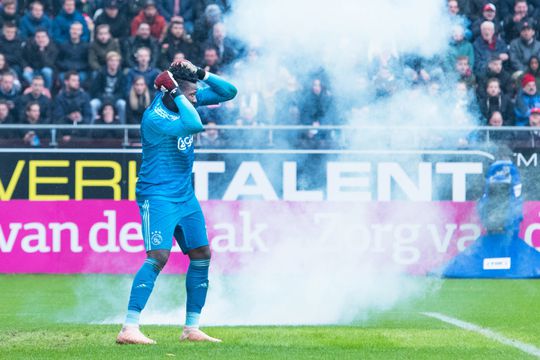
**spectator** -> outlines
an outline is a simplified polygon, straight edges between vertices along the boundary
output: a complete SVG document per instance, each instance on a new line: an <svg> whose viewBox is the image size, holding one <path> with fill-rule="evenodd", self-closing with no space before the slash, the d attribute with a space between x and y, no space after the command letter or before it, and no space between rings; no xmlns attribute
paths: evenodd
<svg viewBox="0 0 540 360"><path fill-rule="evenodd" d="M508 43L520 36L520 30L521 22L529 17L533 14L529 14L529 8L528 4L526 0L515 0L514 6L512 14L507 15L503 22L504 33L506 42Z"/></svg>
<svg viewBox="0 0 540 360"><path fill-rule="evenodd" d="M129 69L127 75L127 89L130 89L133 82L136 77L141 76L145 79L148 88L153 88L153 83L160 71L150 65L151 54L149 48L139 48L136 53L135 56L137 60L137 65Z"/></svg>
<svg viewBox="0 0 540 360"><path fill-rule="evenodd" d="M481 24L486 21L494 22L495 28L495 35L500 36L503 30L501 24L497 19L497 14L495 5L491 3L488 3L483 6L482 11L482 16L475 20L472 26L472 33L473 41L481 35Z"/></svg>
<svg viewBox="0 0 540 360"><path fill-rule="evenodd" d="M21 39L26 40L30 38L33 38L37 29L44 29L50 34L52 30L52 21L44 12L44 8L42 3L38 1L34 1L30 4L30 8L22 18L20 23L19 30L19 34Z"/></svg>
<svg viewBox="0 0 540 360"><path fill-rule="evenodd" d="M150 26L145 23L141 23L138 28L136 35L128 38L124 43L123 52L123 58L125 62L125 67L135 67L137 63L135 56L137 50L143 47L150 49L151 55L151 59L150 63L151 67L155 67L158 61L160 52L158 42L150 36Z"/></svg>
<svg viewBox="0 0 540 360"><path fill-rule="evenodd" d="M193 39L195 43L200 44L205 43L209 38L214 25L222 21L222 12L219 6L215 4L209 4L204 11L204 15L199 18L196 22L194 26Z"/></svg>
<svg viewBox="0 0 540 360"><path fill-rule="evenodd" d="M221 74L220 60L217 49L214 47L207 47L204 51L203 61L202 64L202 68L206 70L204 71L211 72L217 74Z"/></svg>
<svg viewBox="0 0 540 360"><path fill-rule="evenodd" d="M20 73L21 69L22 53L22 42L17 36L17 28L15 24L11 23L5 23L2 28L2 35L0 38L0 53L4 54L4 55L9 66L16 71Z"/></svg>
<svg viewBox="0 0 540 360"><path fill-rule="evenodd" d="M146 2L146 0L134 0L130 1L127 1L127 3L124 7L126 8L127 13L127 17L128 19L132 19L143 9Z"/></svg>
<svg viewBox="0 0 540 360"><path fill-rule="evenodd" d="M511 77L506 70L503 69L502 60L498 56L494 55L490 60L486 69L477 76L478 89L477 89L479 97L485 97L486 95L485 91L487 87L487 83L489 79L494 78L498 78L502 92L512 98L514 94L514 86Z"/></svg>
<svg viewBox="0 0 540 360"><path fill-rule="evenodd" d="M125 123L125 114L126 102L123 97L127 86L126 77L122 72L120 67L121 61L121 57L119 53L115 52L109 52L107 55L107 60L106 65L95 77L89 94L92 96L91 105L93 114L92 118L95 119L99 110L102 106L103 103L109 103L114 105L115 109L115 114L118 114L119 121L123 124Z"/></svg>
<svg viewBox="0 0 540 360"><path fill-rule="evenodd" d="M522 90L518 94L516 99L515 110L515 126L526 126L529 118L531 109L536 108L540 108L540 96L537 91L536 84L534 76L530 74L526 74L521 81Z"/></svg>
<svg viewBox="0 0 540 360"><path fill-rule="evenodd" d="M90 42L90 34L87 23L84 17L75 7L75 0L64 0L62 9L56 17L54 18L52 28L53 32L52 37L56 43L61 44L69 41L69 30L72 23L77 22L81 23L83 26L83 33L81 37L82 42Z"/></svg>
<svg viewBox="0 0 540 360"><path fill-rule="evenodd" d="M92 111L91 111L89 95L85 91L81 89L79 76L76 71L70 71L65 74L64 82L65 86L58 94L54 101L53 118L58 124L90 124ZM66 130L62 135L64 141L68 141L72 138L70 137L79 135Z"/></svg>
<svg viewBox="0 0 540 360"><path fill-rule="evenodd" d="M200 134L198 138L198 144L197 142L198 147L207 148L222 148L226 147L226 142L222 136L220 132L216 127L217 125L215 121L211 120L207 122L205 131Z"/></svg>
<svg viewBox="0 0 540 360"><path fill-rule="evenodd" d="M540 42L535 39L535 32L532 20L526 19L520 25L520 37L513 40L510 44L510 51L509 49L510 61L512 66L512 70L516 72L521 73L527 69L528 63L531 56L540 56Z"/></svg>
<svg viewBox="0 0 540 360"><path fill-rule="evenodd" d="M196 18L199 19L203 14L205 10L206 9L207 9L209 5L216 5L219 10L224 13L228 13L232 8L232 0L197 0L195 10L196 14Z"/></svg>
<svg viewBox="0 0 540 360"><path fill-rule="evenodd" d="M307 125L314 125L318 124L329 125L334 124L333 120L334 112L333 114L334 101L332 96L319 77L312 80L310 89L305 96L300 105L301 119L302 124Z"/></svg>
<svg viewBox="0 0 540 360"><path fill-rule="evenodd" d="M217 49L220 60L222 65L228 65L243 56L243 50L242 46L238 41L231 38L227 36L225 25L222 23L216 23L213 28L212 34L209 39L203 48L214 47Z"/></svg>
<svg viewBox="0 0 540 360"><path fill-rule="evenodd" d="M43 146L42 141L50 137L50 130L38 130L40 125L49 123L49 119L42 116L42 114L39 103L35 102L30 102L25 106L24 110L24 114L21 120L21 124L30 125L36 125L36 128L31 130L26 129L20 130L20 136L25 144L29 146L36 147Z"/></svg>
<svg viewBox="0 0 540 360"><path fill-rule="evenodd" d="M464 82L469 90L476 88L476 79L472 71L471 67L469 63L469 58L466 56L461 56L457 58L455 66L455 70L458 76L458 80Z"/></svg>
<svg viewBox="0 0 540 360"><path fill-rule="evenodd" d="M482 73L486 68L490 58L494 55L498 56L503 62L508 60L507 47L503 40L496 36L494 32L494 26L493 22L486 21L481 24L481 36L475 40L473 45L475 50L475 73Z"/></svg>
<svg viewBox="0 0 540 360"><path fill-rule="evenodd" d="M470 29L471 24L469 19L465 16L461 14L461 10L459 4L457 0L448 0L447 4L448 8L448 13L450 17L450 20L453 25L458 25L463 27L465 32L465 37L468 41L472 39L472 33Z"/></svg>
<svg viewBox="0 0 540 360"><path fill-rule="evenodd" d="M111 37L110 28L108 24L102 24L97 26L96 38L90 45L88 56L88 62L92 71L96 72L101 70L106 64L107 53L113 52L120 53L120 48L119 41Z"/></svg>
<svg viewBox="0 0 540 360"><path fill-rule="evenodd" d="M0 74L3 73L10 73L13 75L14 79L14 86L17 91L20 91L22 87L20 81L16 72L12 69L6 61L4 54L0 53Z"/></svg>
<svg viewBox="0 0 540 360"><path fill-rule="evenodd" d="M131 35L134 36L137 34L140 24L145 23L150 26L150 35L156 40L161 40L165 34L166 28L166 22L164 17L160 15L156 8L156 4L154 0L147 0L144 7L135 18L131 21Z"/></svg>
<svg viewBox="0 0 540 360"><path fill-rule="evenodd" d="M83 83L87 80L89 75L88 73L89 69L88 65L89 51L89 44L81 42L83 27L81 23L75 22L70 25L70 40L67 42L59 45L59 51L56 63L59 71L60 80L63 81L65 72L71 70L78 71L80 79Z"/></svg>
<svg viewBox="0 0 540 360"><path fill-rule="evenodd" d="M2 129L2 125L15 124L16 122L13 116L11 115L9 107L6 101L0 99L0 139L13 139L14 137L18 137L18 131L14 130L6 130Z"/></svg>
<svg viewBox="0 0 540 360"><path fill-rule="evenodd" d="M483 98L479 98L479 103L480 111L485 119L489 119L492 113L496 111L501 113L504 119L506 127L513 125L514 111L514 106L509 98L501 92L500 84L498 79L493 78L488 80L486 91L487 96Z"/></svg>
<svg viewBox="0 0 540 360"><path fill-rule="evenodd" d="M40 106L41 115L46 118L50 120L51 112L51 107L52 105L50 97L44 94L45 87L43 77L38 75L33 78L29 89L22 95L18 99L16 103L16 109L25 109L27 104L33 102L37 102ZM18 118L22 120L24 113L19 110Z"/></svg>
<svg viewBox="0 0 540 360"><path fill-rule="evenodd" d="M57 12L58 11L53 11L53 6L52 2L54 1L56 2L60 0L17 0L18 8L19 15L24 15L25 11L31 8L32 3L36 1L41 3L42 4L44 9L44 13L49 14L56 14ZM60 3L59 6L61 5Z"/></svg>
<svg viewBox="0 0 540 360"><path fill-rule="evenodd" d="M184 25L180 20L173 20L170 25L166 35L161 46L160 67L163 69L168 68L174 57L174 55L180 52L183 53L186 58L193 59L198 55L198 50L189 35L185 32Z"/></svg>
<svg viewBox="0 0 540 360"><path fill-rule="evenodd" d="M14 24L18 27L19 21L19 16L17 12L17 0L2 0L2 7L0 10L0 25L2 25L9 22Z"/></svg>
<svg viewBox="0 0 540 360"><path fill-rule="evenodd" d="M46 31L39 29L36 32L33 40L27 41L23 49L22 63L23 65L23 77L27 83L31 83L33 76L40 74L44 78L46 87L50 90L52 88L54 71L53 73L54 65L58 54L58 50L55 44L50 39Z"/></svg>
<svg viewBox="0 0 540 360"><path fill-rule="evenodd" d="M536 80L537 89L539 89L540 87L540 61L538 56L533 55L529 60L527 67L527 68L524 75L528 73L534 76ZM1 66L0 69L1 71Z"/></svg>
<svg viewBox="0 0 540 360"><path fill-rule="evenodd" d="M15 108L15 103L19 94L20 89L21 88L17 89L14 84L16 77L10 72L1 74L0 85L0 99L4 100L8 105L11 111Z"/></svg>
<svg viewBox="0 0 540 360"><path fill-rule="evenodd" d="M534 107L530 111L528 118L528 122L524 126L528 125L531 129L531 131L520 131L516 132L514 145L517 147L526 147L535 148L540 147L540 108Z"/></svg>
<svg viewBox="0 0 540 360"><path fill-rule="evenodd" d="M96 125L120 125L120 121L116 115L115 107L111 103L105 102L101 108L98 116L94 123ZM123 130L109 129L97 129L92 131L91 137L97 139L118 139L122 138L123 134Z"/></svg>
<svg viewBox="0 0 540 360"><path fill-rule="evenodd" d="M446 68L451 69L456 63L458 57L466 56L468 58L470 67L474 69L474 49L472 45L469 41L465 39L464 34L464 30L462 26L456 25L453 29L452 39L450 43L450 46L447 57L447 63Z"/></svg>
<svg viewBox="0 0 540 360"><path fill-rule="evenodd" d="M157 0L157 8L160 14L165 18L167 22L171 22L176 17L182 17L185 28L188 33L192 33L194 29L195 11L196 0Z"/></svg>
<svg viewBox="0 0 540 360"><path fill-rule="evenodd" d="M128 124L140 124L141 122L143 113L150 104L151 99L149 90L146 84L144 77L140 76L134 79L131 87L128 94L127 119Z"/></svg>
<svg viewBox="0 0 540 360"><path fill-rule="evenodd" d="M99 30L99 25L108 25L110 29L111 36L116 39L123 39L129 36L129 32L130 26L128 21L124 15L119 9L120 5L118 0L105 0L103 4L104 4L104 9L102 13L97 16L95 21L96 37Z"/></svg>
<svg viewBox="0 0 540 360"><path fill-rule="evenodd" d="M515 136L513 132L507 131L478 131L476 138L476 142L492 142L499 146L512 146L515 141ZM507 125L506 121L500 111L493 111L488 119L488 126L496 128L500 128L503 126Z"/></svg>

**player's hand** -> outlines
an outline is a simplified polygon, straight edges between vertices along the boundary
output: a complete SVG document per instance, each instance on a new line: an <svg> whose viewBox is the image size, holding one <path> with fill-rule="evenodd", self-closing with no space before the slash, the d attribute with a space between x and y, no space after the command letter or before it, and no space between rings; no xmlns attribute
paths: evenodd
<svg viewBox="0 0 540 360"><path fill-rule="evenodd" d="M184 68L190 72L194 74L196 74L197 70L197 67L189 61L187 60L182 60L180 61L174 62L170 65L173 66L178 66Z"/></svg>
<svg viewBox="0 0 540 360"><path fill-rule="evenodd" d="M203 69L196 66L189 61L187 60L180 60L182 61L173 62L170 67L177 66L181 67L183 68L194 75L196 75L199 80L203 80L206 76L206 71Z"/></svg>
<svg viewBox="0 0 540 360"><path fill-rule="evenodd" d="M170 71L162 71L156 78L154 82L154 87L159 90L163 92L172 92L172 91L177 89L178 85L177 81L176 81Z"/></svg>

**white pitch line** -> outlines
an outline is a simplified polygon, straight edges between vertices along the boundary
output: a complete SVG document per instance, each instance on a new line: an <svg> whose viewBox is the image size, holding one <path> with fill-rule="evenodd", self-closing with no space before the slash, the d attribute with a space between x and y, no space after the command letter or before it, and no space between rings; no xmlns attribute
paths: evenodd
<svg viewBox="0 0 540 360"><path fill-rule="evenodd" d="M428 312L423 312L422 314L429 317L435 318L443 322L445 322L460 328L470 331L478 333L492 340L494 340L506 345L511 346L529 354L540 358L540 348L533 345L521 342L504 336L492 330L467 322L438 313Z"/></svg>

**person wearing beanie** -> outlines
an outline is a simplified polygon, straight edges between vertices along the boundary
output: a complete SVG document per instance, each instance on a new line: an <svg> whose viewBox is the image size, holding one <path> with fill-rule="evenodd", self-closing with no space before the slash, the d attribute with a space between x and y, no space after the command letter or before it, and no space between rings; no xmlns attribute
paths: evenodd
<svg viewBox="0 0 540 360"><path fill-rule="evenodd" d="M540 108L540 96L537 91L536 83L535 78L532 74L525 74L521 81L521 89L518 94L516 99L515 110L514 108L515 116L515 126L526 126L528 123L531 109L536 108Z"/></svg>

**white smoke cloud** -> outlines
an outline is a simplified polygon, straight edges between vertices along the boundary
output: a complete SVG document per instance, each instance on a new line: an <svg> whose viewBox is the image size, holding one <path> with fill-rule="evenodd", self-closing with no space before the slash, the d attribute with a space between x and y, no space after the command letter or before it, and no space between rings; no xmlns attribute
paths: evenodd
<svg viewBox="0 0 540 360"><path fill-rule="evenodd" d="M358 0L323 1L319 0L236 0L233 13L225 21L231 34L258 48L261 54L258 59L244 61L237 66L233 81L241 91L257 86L269 102L277 89L284 86L289 75L323 66L328 74L334 97L365 97L371 85L366 79L366 69L370 62L381 54L414 53L428 57L444 53L450 36L451 24L446 14L444 1L422 0L407 1L391 0L366 1ZM364 240L361 235L350 236L350 225L362 221L366 214L357 213L328 226L343 230L333 233L334 243L324 243L321 239L295 238L272 239L269 253L254 253L238 274L220 274L225 269L212 268L208 301L202 316L203 325L326 324L345 323L365 319L370 312L388 310L400 302L422 294L436 287L437 282L421 281L404 275L401 268L376 261L361 249ZM369 103L356 111L340 108L350 123L378 125L388 124L426 126L431 124L472 123L472 117L458 101L459 97L451 84L444 92L402 88L384 101ZM420 130L412 136L405 132L398 136L384 134L366 139L362 133L351 137L351 146L372 147L426 144L426 139L436 140L437 135ZM153 306L153 299L142 316L143 323L181 323L179 316L184 310ZM107 322L121 322L121 317L112 317ZM385 220L392 223L392 213ZM420 159L410 158L413 164ZM282 226L295 226L292 222ZM152 298L164 294L154 293Z"/></svg>
<svg viewBox="0 0 540 360"><path fill-rule="evenodd" d="M271 95L277 88L285 86L287 74L296 74L323 66L328 75L338 106L340 97L369 97L366 93L370 84L365 78L369 63L381 54L398 55L412 53L428 57L445 54L452 29L443 1L419 0L408 2L390 0L376 1L344 1L281 0L273 1L237 0L227 23L231 33L259 49L261 58L237 65L234 81L241 90L259 84L261 92ZM336 324L365 319L370 312L388 310L400 302L422 294L437 286L438 282L420 281L406 276L399 267L377 261L362 249L362 235L350 236L350 224L357 224L370 217L357 213L338 220L339 224L328 224L335 229L343 229L333 234L334 243L322 243L320 239L294 238L273 240L268 254L254 254L238 275L217 275L218 269L214 269L208 303L203 316L204 323L213 325L312 324ZM447 84L444 92L433 89L402 88L383 101L367 104L355 114L344 107L339 109L350 123L377 125L389 124L425 126L459 121L460 125L472 123L472 115L459 103L454 84ZM376 148L405 145L424 146L427 139L437 140L437 134L417 130L414 136L406 132L396 135L384 134L366 139L361 133L350 137L350 145ZM392 213L384 220L392 224ZM420 159L411 157L413 164ZM293 222L282 226L295 226Z"/></svg>

